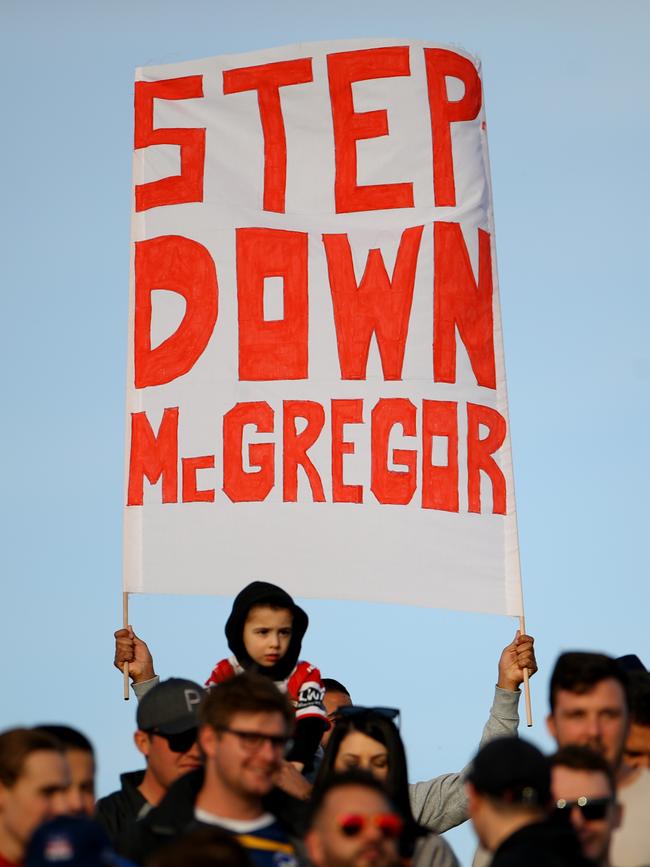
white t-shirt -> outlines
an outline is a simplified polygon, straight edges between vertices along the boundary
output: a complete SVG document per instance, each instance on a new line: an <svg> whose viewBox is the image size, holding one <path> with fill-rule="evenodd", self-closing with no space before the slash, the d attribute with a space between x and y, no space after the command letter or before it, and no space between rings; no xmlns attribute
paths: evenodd
<svg viewBox="0 0 650 867"><path fill-rule="evenodd" d="M269 813L264 813L257 818L249 820L238 820L217 815L201 809L195 808L194 815L196 820L205 824L214 825L229 831L235 834L248 834L256 832L263 829L272 824L276 821L274 816Z"/></svg>
<svg viewBox="0 0 650 867"><path fill-rule="evenodd" d="M650 867L650 769L641 769L637 777L628 785L620 787L617 792L617 799L623 808L622 823L620 828L613 834L610 856L612 867Z"/></svg>

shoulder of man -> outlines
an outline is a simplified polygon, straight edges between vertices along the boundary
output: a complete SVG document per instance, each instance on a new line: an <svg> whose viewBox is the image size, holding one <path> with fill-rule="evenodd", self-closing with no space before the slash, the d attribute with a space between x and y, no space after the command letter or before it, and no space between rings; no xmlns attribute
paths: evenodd
<svg viewBox="0 0 650 867"><path fill-rule="evenodd" d="M306 821L309 809L307 802L293 796L276 786L271 791L263 800L264 809L273 816L289 838L302 837L306 829Z"/></svg>
<svg viewBox="0 0 650 867"><path fill-rule="evenodd" d="M561 823L548 819L541 822L535 822L516 831L502 843L496 851L492 863L492 867L519 867L524 864L528 867L593 867L593 863L585 859L581 852L578 841L571 828Z"/></svg>
<svg viewBox="0 0 650 867"><path fill-rule="evenodd" d="M247 851L254 867L299 867L299 865L306 865L306 860L301 855L300 842L288 834L285 824L278 819L274 819L274 821L256 831L244 834L234 834L235 838Z"/></svg>
<svg viewBox="0 0 650 867"><path fill-rule="evenodd" d="M184 775L173 784L159 805L151 810L141 819L131 824L122 836L116 848L119 854L139 864L150 854L162 845L180 835L194 823L194 806L204 779L204 769L200 768Z"/></svg>
<svg viewBox="0 0 650 867"><path fill-rule="evenodd" d="M138 789L144 777L145 770L125 773L120 776L121 788L97 801L95 807L95 820L104 827L111 841L117 840L128 824L137 820L139 814L146 802L145 798Z"/></svg>

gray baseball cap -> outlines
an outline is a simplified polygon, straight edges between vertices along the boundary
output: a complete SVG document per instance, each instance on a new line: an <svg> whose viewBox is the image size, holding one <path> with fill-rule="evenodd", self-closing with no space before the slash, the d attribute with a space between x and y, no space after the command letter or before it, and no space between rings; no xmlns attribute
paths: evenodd
<svg viewBox="0 0 650 867"><path fill-rule="evenodd" d="M171 678L157 684L142 698L138 706L136 719L138 728L144 731L155 730L162 734L177 734L198 727L198 708L205 691L197 682L179 678Z"/></svg>

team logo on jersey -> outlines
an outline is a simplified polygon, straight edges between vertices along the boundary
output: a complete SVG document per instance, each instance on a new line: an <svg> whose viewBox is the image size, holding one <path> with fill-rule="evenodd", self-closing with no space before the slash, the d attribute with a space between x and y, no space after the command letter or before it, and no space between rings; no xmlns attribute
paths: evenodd
<svg viewBox="0 0 650 867"><path fill-rule="evenodd" d="M310 682L305 684L301 687L296 708L299 710L304 708L322 704L324 693L323 689L317 682Z"/></svg>

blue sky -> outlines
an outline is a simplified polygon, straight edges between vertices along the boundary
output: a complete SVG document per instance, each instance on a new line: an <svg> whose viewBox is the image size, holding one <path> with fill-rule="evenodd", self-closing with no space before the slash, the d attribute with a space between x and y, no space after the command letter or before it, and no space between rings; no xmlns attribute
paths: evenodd
<svg viewBox="0 0 650 867"><path fill-rule="evenodd" d="M4 115L0 167L3 197L1 233L4 421L2 427L3 695L0 726L62 720L85 729L98 747L100 795L115 788L119 772L140 766L130 740L136 707L121 700L119 675L111 668L113 631L121 621L121 545L124 401L131 194L132 84L135 67L305 41L362 36L414 38L461 46L482 59L490 142L499 272L527 622L538 643L539 675L532 681L535 725L529 735L545 748L546 679L561 649L593 647L616 655L635 651L648 662L648 450L650 359L647 261L649 120L647 47L650 7L646 2L417 2L239 2L45 2L4 0L0 35ZM413 780L456 769L470 758L488 710L498 654L516 628L507 618L385 605L312 600L304 656L349 685L357 702L400 706ZM223 626L231 600L220 598L145 597L132 599L132 622L153 647L160 672L204 679L224 650ZM465 830L451 839L465 862L472 846Z"/></svg>

